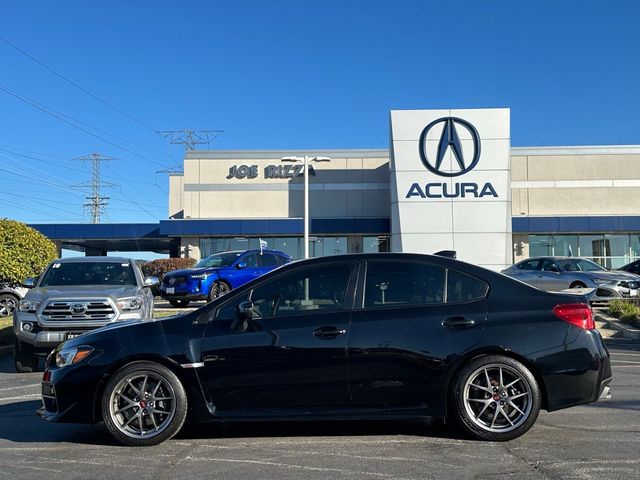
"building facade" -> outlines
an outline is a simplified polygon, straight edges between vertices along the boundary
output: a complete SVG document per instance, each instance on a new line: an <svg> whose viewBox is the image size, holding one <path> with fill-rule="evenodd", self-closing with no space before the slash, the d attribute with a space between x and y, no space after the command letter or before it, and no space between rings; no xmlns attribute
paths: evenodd
<svg viewBox="0 0 640 480"><path fill-rule="evenodd" d="M571 255L591 258L608 267L616 267L640 257L640 199L635 195L640 185L640 146L510 147L508 109L458 111L409 111L414 126L397 124L401 112L392 112L391 148L370 150L188 151L184 161L184 173L170 176L169 221L161 221L160 232L180 239L180 255L198 258L220 250L257 247L259 238L267 240L269 247L282 250L299 259L302 255L303 176L301 166L280 161L285 156L329 157L331 161L311 163L310 180L311 255L400 250L432 253L438 249L453 248L461 259L495 268L534 255ZM421 132L432 121L450 118L467 119L477 130L482 150L473 181L460 183L465 190L471 182L481 188L490 181L496 197L489 192L488 198L442 197L442 185L449 187L449 197L456 193L455 177L438 179L417 162L403 169L397 167L403 147L417 158ZM395 207L407 200L407 186L416 183L421 187L441 184L438 198L431 199L423 192L413 192L416 199L428 201L410 205L410 216ZM429 139L430 130L422 141L437 146L447 127L444 121ZM462 123L454 125L468 163L473 155L465 145L465 128ZM484 260L473 252L490 249L497 242L498 260ZM418 222L420 232L417 242L400 242L399 235L412 233ZM456 169L455 144L449 143L447 156ZM487 210L479 202L496 204L499 199L499 207ZM449 222L453 211L460 211L453 223ZM425 241L437 237L444 241ZM405 176L407 185L399 186ZM490 128L481 126L487 120Z"/></svg>
<svg viewBox="0 0 640 480"><path fill-rule="evenodd" d="M296 259L303 256L303 210L304 188L302 165L283 161L283 157L322 157L325 161L310 161L309 178L310 216L310 255L319 256L346 253L397 251L433 253L439 250L455 250L461 260L499 270L516 261L537 255L570 255L590 258L613 269L640 257L640 146L511 147L509 109L503 109L391 111L390 118L391 136L388 149L247 151L193 150L186 153L183 173L169 176L168 219L152 224L63 225L33 225L62 247L103 255L108 251L149 250L198 259L220 250L258 248L260 238L267 241L268 247L284 251Z"/></svg>

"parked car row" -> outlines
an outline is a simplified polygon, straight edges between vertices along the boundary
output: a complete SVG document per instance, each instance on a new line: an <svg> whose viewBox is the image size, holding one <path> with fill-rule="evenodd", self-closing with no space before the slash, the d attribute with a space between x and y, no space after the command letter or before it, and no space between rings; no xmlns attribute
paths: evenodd
<svg viewBox="0 0 640 480"><path fill-rule="evenodd" d="M600 265L588 259L572 257L534 257L521 261L501 272L505 274L540 289L550 291L559 291L576 288L589 288L593 290L589 295L589 300L593 302L610 300L614 298L637 298L640 285L640 276L630 271L634 270L637 272L640 267L640 262L634 262L617 270L608 270Z"/></svg>

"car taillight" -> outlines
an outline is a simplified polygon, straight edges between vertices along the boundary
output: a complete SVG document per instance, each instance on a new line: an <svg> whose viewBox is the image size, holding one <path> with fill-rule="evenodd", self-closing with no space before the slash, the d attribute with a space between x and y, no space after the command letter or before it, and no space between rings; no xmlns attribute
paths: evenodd
<svg viewBox="0 0 640 480"><path fill-rule="evenodd" d="M563 320L580 328L587 330L592 330L596 328L591 309L587 304L562 304L554 307L553 310L554 314Z"/></svg>

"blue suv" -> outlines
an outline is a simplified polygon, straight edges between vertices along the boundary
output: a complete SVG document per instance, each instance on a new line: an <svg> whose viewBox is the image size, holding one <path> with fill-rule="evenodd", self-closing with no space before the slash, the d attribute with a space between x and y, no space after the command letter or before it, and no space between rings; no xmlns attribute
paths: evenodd
<svg viewBox="0 0 640 480"><path fill-rule="evenodd" d="M160 294L162 298L168 300L174 307L186 307L191 301L202 300L210 301L280 266L291 262L292 258L283 252L270 250L249 250L245 251L229 251L217 253L204 258L197 263L194 268L177 270L166 274L160 286Z"/></svg>

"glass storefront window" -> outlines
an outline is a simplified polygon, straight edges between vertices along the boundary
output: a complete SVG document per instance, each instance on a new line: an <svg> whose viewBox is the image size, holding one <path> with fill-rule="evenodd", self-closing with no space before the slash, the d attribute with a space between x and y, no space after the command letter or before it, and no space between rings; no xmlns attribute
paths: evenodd
<svg viewBox="0 0 640 480"><path fill-rule="evenodd" d="M389 252L389 236L363 236L363 253Z"/></svg>
<svg viewBox="0 0 640 480"><path fill-rule="evenodd" d="M200 248L201 258L221 251L236 250L260 249L259 240L261 238L267 242L267 248L284 252L291 256L294 259L300 259L304 257L303 244L304 241L302 237L224 237L200 238ZM315 237L310 237L309 246L309 254L311 258L324 256L344 254L348 253L348 244L346 236L334 237ZM369 238L378 238L376 237L366 237Z"/></svg>
<svg viewBox="0 0 640 480"><path fill-rule="evenodd" d="M549 256L553 255L553 236L549 235L529 235L529 257L545 256Z"/></svg>
<svg viewBox="0 0 640 480"><path fill-rule="evenodd" d="M579 235L579 253L580 257L587 258L592 260L604 266L606 253L605 246L604 235Z"/></svg>
<svg viewBox="0 0 640 480"><path fill-rule="evenodd" d="M268 242L268 248L271 248L275 250L281 251L289 255L294 259L302 258L301 245L300 239L297 237L274 237L271 242Z"/></svg>
<svg viewBox="0 0 640 480"><path fill-rule="evenodd" d="M629 253L630 249L630 240L629 235L618 235L613 234L609 235L605 235L606 257L605 266L608 268L619 268L630 261Z"/></svg>
<svg viewBox="0 0 640 480"><path fill-rule="evenodd" d="M555 256L578 256L578 235L557 235L553 237L553 243L554 247L553 254Z"/></svg>

